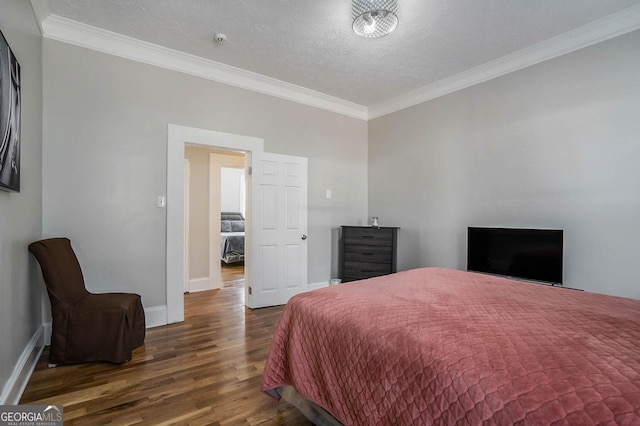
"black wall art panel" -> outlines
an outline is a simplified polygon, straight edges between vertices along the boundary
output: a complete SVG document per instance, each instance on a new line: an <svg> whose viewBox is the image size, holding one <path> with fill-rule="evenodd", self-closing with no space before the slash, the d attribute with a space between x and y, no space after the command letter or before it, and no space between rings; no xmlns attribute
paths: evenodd
<svg viewBox="0 0 640 426"><path fill-rule="evenodd" d="M20 188L20 129L21 123L20 116L21 106L20 95L21 91L20 80L20 67L17 60L2 33L0 31L0 189L19 192Z"/></svg>

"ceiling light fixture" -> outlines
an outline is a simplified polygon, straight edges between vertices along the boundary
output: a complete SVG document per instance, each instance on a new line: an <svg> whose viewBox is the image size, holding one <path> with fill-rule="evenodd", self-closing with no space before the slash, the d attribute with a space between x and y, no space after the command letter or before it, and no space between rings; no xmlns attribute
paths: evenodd
<svg viewBox="0 0 640 426"><path fill-rule="evenodd" d="M352 6L353 28L354 32L360 36L368 38L374 38L386 35L393 31L397 27L398 21L398 7L397 0L352 0Z"/></svg>

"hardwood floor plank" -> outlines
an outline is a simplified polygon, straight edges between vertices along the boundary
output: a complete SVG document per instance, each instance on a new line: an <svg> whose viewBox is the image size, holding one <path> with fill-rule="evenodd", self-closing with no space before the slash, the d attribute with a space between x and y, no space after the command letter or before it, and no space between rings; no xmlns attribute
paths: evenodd
<svg viewBox="0 0 640 426"><path fill-rule="evenodd" d="M244 278L243 265L222 267L223 289L185 295L185 322L147 330L145 344L134 351L132 360L124 364L95 363L47 368L48 348L44 351L21 399L20 404L63 404L65 425L163 425L178 424L201 425L278 425L307 426L311 424L299 411L287 403L274 401L259 391L265 362L277 322L282 312L282 306L252 310L244 307Z"/></svg>

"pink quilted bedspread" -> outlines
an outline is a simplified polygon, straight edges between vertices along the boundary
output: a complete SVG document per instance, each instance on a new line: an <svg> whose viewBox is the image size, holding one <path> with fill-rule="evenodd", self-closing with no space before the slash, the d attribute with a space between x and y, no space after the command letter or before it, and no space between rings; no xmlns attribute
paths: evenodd
<svg viewBox="0 0 640 426"><path fill-rule="evenodd" d="M326 288L298 295L290 300L279 322L264 373L262 388L265 392L286 384L293 385L301 395L321 406L346 425L514 424L640 424L640 301L519 282L491 276L444 269L426 268Z"/></svg>

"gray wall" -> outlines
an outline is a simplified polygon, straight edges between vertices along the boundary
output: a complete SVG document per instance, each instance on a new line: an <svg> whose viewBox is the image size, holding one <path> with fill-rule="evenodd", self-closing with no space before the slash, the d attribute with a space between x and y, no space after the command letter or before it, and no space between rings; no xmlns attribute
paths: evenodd
<svg viewBox="0 0 640 426"><path fill-rule="evenodd" d="M309 161L309 283L326 281L337 273L335 229L345 223L364 223L367 212L367 122L326 111L156 67L49 40L43 40L44 83L43 202L43 229L45 236L68 235L76 249L89 289L97 291L128 290L140 292L145 307L165 306L165 210L156 207L156 196L166 193L167 123L264 138L265 151L307 157ZM333 189L333 199L325 199L325 189Z"/></svg>
<svg viewBox="0 0 640 426"><path fill-rule="evenodd" d="M0 390L7 391L6 385L23 351L42 323L41 299L43 288L35 261L28 253L27 245L41 237L42 187L41 179L42 155L42 83L41 37L30 3L22 0L2 0L0 16L0 28L20 63L22 88L21 99L21 193L0 192L0 343Z"/></svg>
<svg viewBox="0 0 640 426"><path fill-rule="evenodd" d="M404 269L422 266L466 267L466 226L544 227L565 229L565 282L567 286L640 299L636 262L640 247L640 38L640 30L632 33L372 121L369 125L369 214L379 216L382 225L399 225L399 268Z"/></svg>

